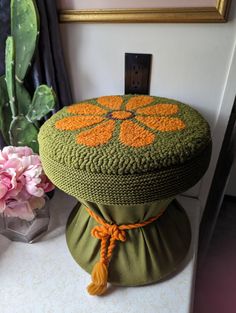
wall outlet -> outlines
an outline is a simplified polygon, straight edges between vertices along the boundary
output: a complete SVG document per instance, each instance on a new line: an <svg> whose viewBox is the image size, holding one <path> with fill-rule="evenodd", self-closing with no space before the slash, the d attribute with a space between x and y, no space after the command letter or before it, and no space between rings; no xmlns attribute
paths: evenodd
<svg viewBox="0 0 236 313"><path fill-rule="evenodd" d="M150 86L150 77L151 59L152 55L150 54L125 53L125 94L149 94Z"/></svg>

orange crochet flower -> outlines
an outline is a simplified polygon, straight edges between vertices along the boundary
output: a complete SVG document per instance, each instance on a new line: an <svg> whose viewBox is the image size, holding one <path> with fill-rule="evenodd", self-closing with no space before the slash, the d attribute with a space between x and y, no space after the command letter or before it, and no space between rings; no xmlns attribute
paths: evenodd
<svg viewBox="0 0 236 313"><path fill-rule="evenodd" d="M168 117L177 113L179 109L176 104L158 104L152 105L154 98L150 96L132 96L125 105L121 96L104 96L96 100L100 106L90 103L82 103L71 106L67 108L67 112L74 115L69 116L57 121L55 125L57 129L64 130L74 131L89 127L89 129L83 130L76 137L77 143L92 147L94 147L108 143L112 138L116 127L119 127L119 139L121 143L128 146L137 148L146 146L154 142L156 131L164 132L173 131L177 131L185 128L184 122L180 119L176 117Z"/></svg>

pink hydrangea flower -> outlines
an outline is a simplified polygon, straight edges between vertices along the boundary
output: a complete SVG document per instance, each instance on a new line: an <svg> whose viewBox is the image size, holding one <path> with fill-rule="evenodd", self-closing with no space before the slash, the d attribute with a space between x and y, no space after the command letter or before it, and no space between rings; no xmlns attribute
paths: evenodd
<svg viewBox="0 0 236 313"><path fill-rule="evenodd" d="M0 150L0 164L5 163L5 161L6 161L13 158L19 158L29 156L33 154L33 152L31 148L27 147L22 147L6 146L8 147L4 147L3 150Z"/></svg>
<svg viewBox="0 0 236 313"><path fill-rule="evenodd" d="M8 216L12 216L19 217L23 219L30 220L34 218L34 210L42 208L45 202L45 192L48 192L54 189L54 186L47 177L44 172L42 166L39 156L33 152L31 148L27 147L18 147L8 146L0 150L0 213L4 213Z"/></svg>
<svg viewBox="0 0 236 313"><path fill-rule="evenodd" d="M21 190L22 188L22 184L20 180L18 179L17 181L17 176L15 171L11 168L8 169L0 171L0 199L13 197L17 195Z"/></svg>

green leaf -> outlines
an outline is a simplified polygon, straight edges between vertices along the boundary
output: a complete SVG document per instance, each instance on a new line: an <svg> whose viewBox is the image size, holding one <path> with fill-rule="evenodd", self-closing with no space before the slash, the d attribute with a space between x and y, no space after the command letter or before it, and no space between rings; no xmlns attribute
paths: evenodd
<svg viewBox="0 0 236 313"><path fill-rule="evenodd" d="M6 82L7 86L8 96L13 117L17 115L18 115L18 111L16 99L15 74L15 55L14 40L12 36L9 36L6 41L5 61L6 69Z"/></svg>
<svg viewBox="0 0 236 313"><path fill-rule="evenodd" d="M34 124L29 121L23 116L18 116L12 120L10 127L10 140L12 145L17 146L28 146L32 148L34 152L38 153L38 143L37 139L38 131Z"/></svg>
<svg viewBox="0 0 236 313"><path fill-rule="evenodd" d="M35 4L33 0L11 0L11 33L15 40L16 58L16 74L18 79L22 81L24 80L27 71L31 64L31 61L34 55L35 50L37 43L39 32L39 21L37 9Z"/></svg>
<svg viewBox="0 0 236 313"><path fill-rule="evenodd" d="M56 97L54 92L53 89L45 85L40 85L36 90L33 97L32 103L29 109L27 116L28 119L34 122L35 121L40 120L51 111L54 109L55 105Z"/></svg>
<svg viewBox="0 0 236 313"><path fill-rule="evenodd" d="M6 82L5 80L5 76L1 76L0 79L0 129L3 136L5 142L9 145L10 143L9 132L10 126L12 119L12 115L9 101L8 96Z"/></svg>

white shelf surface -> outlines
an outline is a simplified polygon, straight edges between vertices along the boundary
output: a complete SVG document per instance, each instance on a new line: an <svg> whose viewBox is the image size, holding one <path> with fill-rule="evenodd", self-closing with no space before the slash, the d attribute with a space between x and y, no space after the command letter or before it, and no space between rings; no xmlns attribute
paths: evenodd
<svg viewBox="0 0 236 313"><path fill-rule="evenodd" d="M0 313L89 313L93 312L100 313L119 313L123 312L136 313L190 313L193 287L200 211L198 200L185 197L178 197L179 201L185 209L190 219L192 227L192 244L183 269L173 277L160 283L142 287L111 287L107 295L100 297L89 296L85 288L90 282L90 276L77 265L68 251L65 239L65 226L68 215L77 201L57 190L51 204L51 221L49 233L36 243L32 244L13 242L0 235Z"/></svg>

